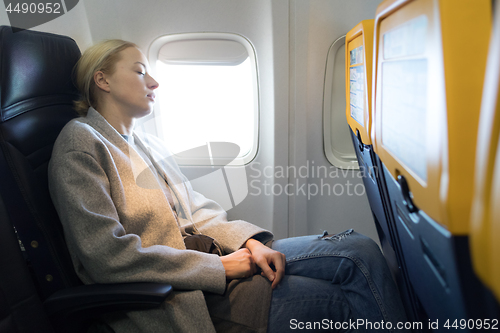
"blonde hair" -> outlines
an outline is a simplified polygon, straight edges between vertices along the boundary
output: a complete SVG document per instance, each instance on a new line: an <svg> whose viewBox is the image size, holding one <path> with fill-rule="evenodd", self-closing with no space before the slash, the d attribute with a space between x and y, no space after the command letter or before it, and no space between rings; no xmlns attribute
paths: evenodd
<svg viewBox="0 0 500 333"><path fill-rule="evenodd" d="M74 108L81 116L85 116L90 106L96 109L98 108L98 101L95 91L96 87L94 79L94 74L99 71L109 74L114 72L114 66L120 59L119 52L129 47L137 47L136 44L118 39L106 40L92 46L85 51L75 66L75 84L81 95L81 99L74 102Z"/></svg>

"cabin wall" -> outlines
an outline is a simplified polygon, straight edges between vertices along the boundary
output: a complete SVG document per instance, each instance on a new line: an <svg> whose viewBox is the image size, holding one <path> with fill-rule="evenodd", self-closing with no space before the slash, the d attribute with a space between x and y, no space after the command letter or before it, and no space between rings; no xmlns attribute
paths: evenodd
<svg viewBox="0 0 500 333"><path fill-rule="evenodd" d="M324 229L332 233L352 228L378 240L366 196L362 195L348 195L347 190L363 183L357 172L338 170L327 161L323 149L323 89L328 48L337 38L345 34L361 20L373 18L380 0L251 0L162 0L132 1L103 0L81 0L74 9L57 19L32 29L68 35L75 39L82 50L101 39L120 38L134 42L147 54L149 45L157 38L163 35L188 32L228 32L242 35L252 43L256 51L259 81L260 114L258 155L246 168L249 182L249 194L244 201L228 212L230 219L244 219L273 231L277 238L321 233ZM336 185L337 193L343 188L344 192L339 195L314 194L315 190L325 189L326 184L332 188ZM184 167L183 171L191 177L202 173L204 167ZM335 177L312 176L312 171L325 167L330 175L335 172ZM195 188L209 197L211 188L202 185ZM8 24L6 13L1 11L0 22ZM279 195L266 195L265 188L274 190ZM303 172L294 177L292 170ZM283 193L286 187L292 195ZM280 170L289 170L283 174Z"/></svg>
<svg viewBox="0 0 500 333"><path fill-rule="evenodd" d="M308 1L296 0L290 2L290 55L292 59L290 69L292 79L290 81L290 111L292 120L290 124L290 164L298 166L308 165L310 178L303 180L311 190L310 200L303 196L291 198L289 207L290 215L289 229L291 235L312 234L318 233L325 229L332 233L340 232L348 228L352 228L377 240L377 236L366 195L361 195L363 187L359 172L337 169L326 159L323 142L323 92L328 50L335 40L344 35L360 21L374 17L376 8L381 1L352 0L348 1L338 0L318 0ZM313 196L317 188L320 194ZM328 177L323 176L326 168ZM344 109L338 111L346 113ZM321 189L325 190L321 196ZM309 221L305 225L302 221Z"/></svg>

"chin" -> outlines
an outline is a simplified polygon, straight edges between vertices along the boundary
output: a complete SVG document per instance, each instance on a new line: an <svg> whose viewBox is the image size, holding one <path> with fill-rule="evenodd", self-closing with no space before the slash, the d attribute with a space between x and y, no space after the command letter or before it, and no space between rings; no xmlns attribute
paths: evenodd
<svg viewBox="0 0 500 333"><path fill-rule="evenodd" d="M152 114L153 110L152 106L151 108L143 109L138 112L137 113L137 117L135 118L142 118L147 116L151 114Z"/></svg>

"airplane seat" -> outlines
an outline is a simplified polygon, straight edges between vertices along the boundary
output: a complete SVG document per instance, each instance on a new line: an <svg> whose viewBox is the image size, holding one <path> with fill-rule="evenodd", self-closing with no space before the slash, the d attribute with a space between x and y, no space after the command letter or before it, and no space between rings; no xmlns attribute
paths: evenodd
<svg viewBox="0 0 500 333"><path fill-rule="evenodd" d="M500 190L500 76L500 6L495 6L494 25L492 32L487 64L488 69L485 78L480 117L476 152L473 203L471 218L471 252L474 268L480 278L495 295L496 300L500 302L500 244L499 240L500 236Z"/></svg>
<svg viewBox="0 0 500 333"><path fill-rule="evenodd" d="M0 332L5 333L29 333L33 332L46 333L52 333L54 332L36 290L27 267L23 256L14 230L8 222L3 202L0 197L0 265L2 272L0 275Z"/></svg>
<svg viewBox="0 0 500 333"><path fill-rule="evenodd" d="M171 290L171 286L162 284L127 284L83 286L75 273L64 238L62 227L49 195L47 169L54 142L63 126L77 115L73 108L73 101L78 98L78 93L72 82L73 67L81 54L76 42L69 37L26 30L15 32L9 26L0 26L0 197L4 205L6 215L2 217L2 224L9 223L16 231L25 261L33 277L32 281L45 310L59 331L79 332L79 325L89 317L107 311L149 308L159 306ZM19 276L19 283L26 272L13 273L11 269L1 269L0 277ZM14 255L2 249L0 256L8 257ZM9 288L1 283L0 288Z"/></svg>
<svg viewBox="0 0 500 333"><path fill-rule="evenodd" d="M63 126L71 119L77 116L71 104L80 96L71 81L72 68L80 56L79 48L74 41L67 37L52 35L31 31L24 31L13 33L10 27L2 27L0 31L1 73L0 145L2 154L0 158L1 195L36 275L36 282L44 298L60 289L79 284L76 274L72 268L71 261L57 214L52 204L48 190L47 170L53 144Z"/></svg>
<svg viewBox="0 0 500 333"><path fill-rule="evenodd" d="M394 279L398 286L409 320L417 319L413 306L414 298L404 276L405 272L404 263L398 256L398 239L394 237L393 219L387 206L384 176L381 171L380 162L372 144L371 131L373 125L372 106L372 74L374 19L361 21L346 34L346 79L346 116L364 185L383 252Z"/></svg>
<svg viewBox="0 0 500 333"><path fill-rule="evenodd" d="M472 2L465 0L384 0L376 11L374 32L374 125L372 135L375 152L380 159L387 192L386 203L394 219L394 234L400 246L397 250L407 272L406 276L416 298L415 308L421 308L422 322L439 323L438 331L449 329L461 321L498 318L498 313L491 294L480 282L473 271L469 251L469 231L476 138L491 22L491 2ZM461 327L466 331L476 331L478 326ZM424 324L424 331L434 328Z"/></svg>

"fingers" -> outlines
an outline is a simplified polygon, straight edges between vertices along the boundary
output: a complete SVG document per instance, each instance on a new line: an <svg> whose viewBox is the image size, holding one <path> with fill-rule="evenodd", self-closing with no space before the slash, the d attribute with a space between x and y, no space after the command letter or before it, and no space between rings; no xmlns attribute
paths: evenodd
<svg viewBox="0 0 500 333"><path fill-rule="evenodd" d="M226 272L226 278L229 279L245 278L251 276L257 272L257 268L253 257L248 249L244 248L234 252L228 255L220 257L223 265Z"/></svg>
<svg viewBox="0 0 500 333"><path fill-rule="evenodd" d="M244 248L235 252L238 256L239 263L238 268L239 273L237 278L247 278L253 275L257 272L257 267L255 263L254 259L249 250L245 248Z"/></svg>
<svg viewBox="0 0 500 333"><path fill-rule="evenodd" d="M247 277L252 276L256 274L258 270L258 266L257 266L253 257L250 252L251 251L247 251L249 252L250 268L250 271L248 276L244 276Z"/></svg>
<svg viewBox="0 0 500 333"><path fill-rule="evenodd" d="M285 255L268 247L264 245L260 242L254 239L248 239L245 245L250 251L254 259L255 263L262 271L261 275L265 276L268 280L272 282L272 288L274 289L279 283L282 279L285 274L286 259ZM270 265L274 265L274 270L272 269Z"/></svg>
<svg viewBox="0 0 500 333"><path fill-rule="evenodd" d="M264 256L256 260L256 264L260 267L262 271L261 275L265 276L268 280L272 282L272 286L273 290L279 283L282 279L285 273L285 269L286 259L285 255L276 251L272 250L267 253L267 256ZM270 267L271 263L274 267L274 270Z"/></svg>
<svg viewBox="0 0 500 333"><path fill-rule="evenodd" d="M273 282L272 280L272 289L275 289L285 274L285 272L286 258L284 254L277 252L280 255L276 256L276 261L273 262L274 265L276 270L275 273L275 277Z"/></svg>
<svg viewBox="0 0 500 333"><path fill-rule="evenodd" d="M262 271L262 275L266 277L267 277L268 280L272 282L275 280L275 274L274 272L269 265L269 264L266 260L262 260L261 262L257 264L261 269Z"/></svg>

